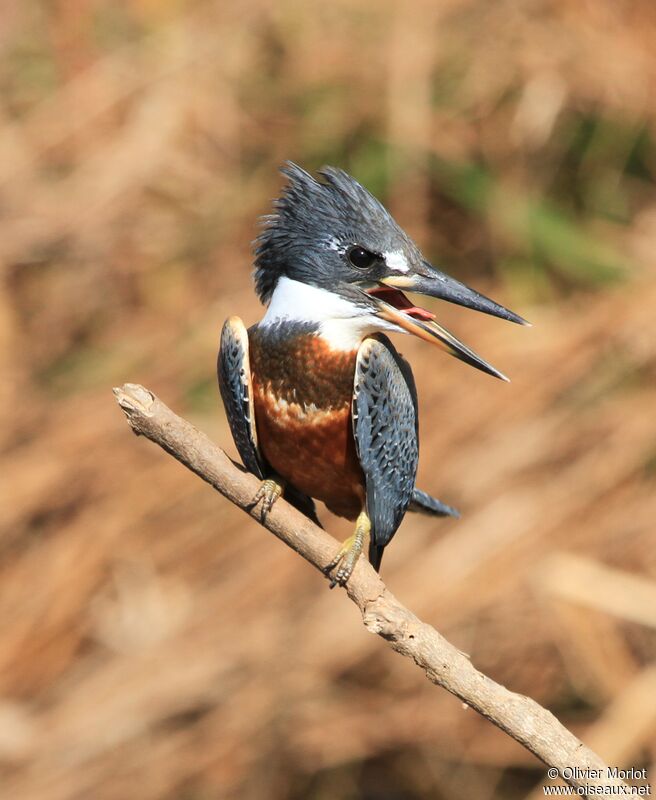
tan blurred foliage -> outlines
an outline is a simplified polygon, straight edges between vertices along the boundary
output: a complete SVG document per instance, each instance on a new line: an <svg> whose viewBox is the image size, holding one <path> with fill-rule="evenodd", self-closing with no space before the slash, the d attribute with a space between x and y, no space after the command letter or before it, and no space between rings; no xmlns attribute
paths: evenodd
<svg viewBox="0 0 656 800"><path fill-rule="evenodd" d="M546 704L612 764L656 767L656 549L654 545L656 458L656 199L656 8L650 0L452 0L436 3L212 3L86 0L46 3L5 0L0 21L0 416L0 593L0 768L4 796L22 800L268 798L538 798L541 768L521 749L363 633L353 609L304 563L160 452L130 436L109 388L127 380L141 381L234 453L215 386L214 361L220 325L233 312L251 323L261 314L249 284L250 242L281 183L275 167L289 157L312 169L326 162L345 167L382 197L435 262L533 320L527 331L451 307L433 306L440 319L514 379L506 386L414 342L399 341L419 377L422 439L421 485L464 512L458 523L408 518L385 559L384 577L399 598L471 655L481 670ZM342 537L348 528L323 513L328 530Z"/></svg>

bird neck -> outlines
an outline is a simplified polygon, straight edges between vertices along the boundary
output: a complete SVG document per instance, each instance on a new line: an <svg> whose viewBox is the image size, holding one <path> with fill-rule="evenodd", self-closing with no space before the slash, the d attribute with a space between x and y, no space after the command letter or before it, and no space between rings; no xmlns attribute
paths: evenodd
<svg viewBox="0 0 656 800"><path fill-rule="evenodd" d="M257 327L264 330L278 326L301 327L307 332L312 332L323 339L330 349L347 352L357 350L362 340L371 333L384 329L384 322L353 303L328 290L313 286L282 276L278 281L267 310Z"/></svg>

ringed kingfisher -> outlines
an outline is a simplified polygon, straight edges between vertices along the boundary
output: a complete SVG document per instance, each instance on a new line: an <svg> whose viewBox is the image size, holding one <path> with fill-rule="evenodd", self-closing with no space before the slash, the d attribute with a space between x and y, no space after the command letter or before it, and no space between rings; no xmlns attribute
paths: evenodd
<svg viewBox="0 0 656 800"><path fill-rule="evenodd" d="M464 362L500 379L508 379L439 324L433 313L412 304L404 290L435 297L520 324L528 324L521 317L433 267L379 201L346 172L329 166L320 170L318 180L290 161L280 170L289 180L255 243L254 288L267 309L261 321L247 329L239 317L230 317L223 326L218 361L219 386L232 434L244 466L262 480L252 506L261 502L264 517L281 494L318 524L313 500L320 500L334 513L355 522L355 530L325 569L332 586L346 584L363 550L377 571L384 551L408 510L439 516L459 516L459 512L415 487L419 448L417 394L411 369L385 334L406 332L438 346Z"/></svg>

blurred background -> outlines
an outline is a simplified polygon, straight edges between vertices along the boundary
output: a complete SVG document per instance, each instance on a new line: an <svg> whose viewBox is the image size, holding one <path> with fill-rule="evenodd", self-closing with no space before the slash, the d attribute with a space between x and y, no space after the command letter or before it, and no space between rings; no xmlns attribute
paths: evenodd
<svg viewBox="0 0 656 800"><path fill-rule="evenodd" d="M533 321L526 330L434 301L440 320L513 379L504 385L416 341L397 340L418 378L422 438L420 486L462 509L460 522L408 517L383 563L383 577L396 595L473 659L491 677L547 706L612 765L656 768L656 268L656 5L650 0L460 0L352 3L59 0L55 2L4 0L0 20L0 416L0 772L4 796L19 800L273 798L537 800L544 773L538 761L363 630L356 609L303 561L154 446L131 436L110 387L140 381L235 455L215 383L215 357L221 324L232 313L252 324L262 314L250 283L250 244L282 183L276 167L288 157L313 170L325 163L344 167L379 196L435 263ZM342 538L350 526L320 510L329 531Z"/></svg>

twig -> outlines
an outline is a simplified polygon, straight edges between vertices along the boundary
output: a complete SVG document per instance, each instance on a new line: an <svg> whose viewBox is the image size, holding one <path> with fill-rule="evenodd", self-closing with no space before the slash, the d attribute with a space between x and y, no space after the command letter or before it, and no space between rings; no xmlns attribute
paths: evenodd
<svg viewBox="0 0 656 800"><path fill-rule="evenodd" d="M433 628L420 620L395 598L365 559L360 559L346 587L347 594L361 611L365 628L385 639L395 651L414 660L425 672L429 680L453 694L504 731L559 774L572 786L624 786L623 781L611 777L606 764L560 723L553 714L531 699L508 690L477 670L465 654L456 649ZM178 416L143 386L126 384L113 390L134 432L145 436L157 444L269 530L319 570L331 560L336 550L335 540L285 501L278 500L263 522L258 507L252 508L252 500L259 486L257 478L236 465L206 435ZM613 793L622 794L621 787Z"/></svg>

